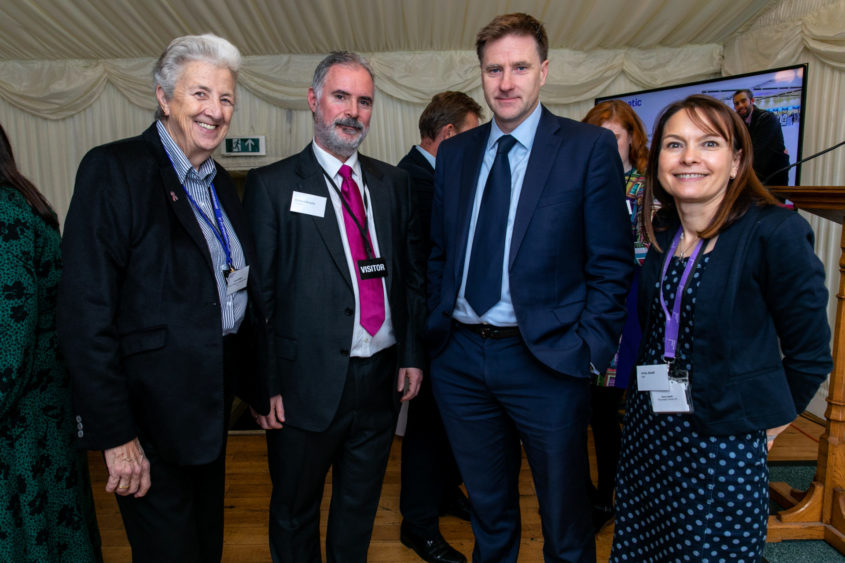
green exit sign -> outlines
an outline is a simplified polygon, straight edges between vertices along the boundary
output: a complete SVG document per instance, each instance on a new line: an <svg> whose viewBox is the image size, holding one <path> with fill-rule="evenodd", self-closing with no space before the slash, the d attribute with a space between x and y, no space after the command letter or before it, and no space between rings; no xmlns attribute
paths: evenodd
<svg viewBox="0 0 845 563"><path fill-rule="evenodd" d="M265 136L254 136L250 137L226 137L222 154L230 156L261 156L266 155Z"/></svg>

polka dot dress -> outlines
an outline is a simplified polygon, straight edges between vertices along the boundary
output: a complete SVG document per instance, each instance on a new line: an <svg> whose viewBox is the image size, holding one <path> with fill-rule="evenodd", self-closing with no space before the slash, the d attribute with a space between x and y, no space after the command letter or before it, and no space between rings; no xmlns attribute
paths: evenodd
<svg viewBox="0 0 845 563"><path fill-rule="evenodd" d="M741 435L711 436L700 434L693 429L691 415L653 414L648 392L637 392L635 381L628 401L617 482L616 521L611 561L650 562L688 561L701 562L734 561L760 561L765 543L768 509L768 477L765 431L760 430ZM698 287L710 254L701 257L683 297L677 358L689 372L693 390L697 382L691 363L693 315ZM664 316L657 294L649 312L652 321L645 334L647 345L640 364L662 364ZM686 260L675 257L670 264L663 289L665 302L670 309Z"/></svg>

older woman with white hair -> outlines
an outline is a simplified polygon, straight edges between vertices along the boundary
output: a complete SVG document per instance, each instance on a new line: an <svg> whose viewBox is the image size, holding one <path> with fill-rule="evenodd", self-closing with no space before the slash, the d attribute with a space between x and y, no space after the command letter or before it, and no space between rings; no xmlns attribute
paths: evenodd
<svg viewBox="0 0 845 563"><path fill-rule="evenodd" d="M226 136L234 109L240 54L231 43L213 35L179 37L171 42L154 67L157 120L142 135L91 149L80 165L63 238L64 277L60 289L58 319L59 341L73 382L78 442L84 447L103 451L109 474L106 490L116 494L135 561L219 561L222 555L224 466L228 417L235 392L261 414L270 412L263 348L266 342L261 304L252 271L253 246L231 178L210 156ZM274 398L275 419L284 420L280 397Z"/></svg>

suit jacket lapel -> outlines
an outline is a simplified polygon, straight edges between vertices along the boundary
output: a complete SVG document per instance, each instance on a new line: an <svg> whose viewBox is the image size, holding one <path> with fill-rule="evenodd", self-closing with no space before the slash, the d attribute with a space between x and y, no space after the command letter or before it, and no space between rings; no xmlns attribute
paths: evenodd
<svg viewBox="0 0 845 563"><path fill-rule="evenodd" d="M198 247L211 272L214 272L213 262L209 251L207 242L198 224L190 202L182 186L179 182L174 168L160 140L154 123L142 136L151 144L158 163L164 196L171 206L176 217L186 232Z"/></svg>
<svg viewBox="0 0 845 563"><path fill-rule="evenodd" d="M454 255L456 259L453 265L455 279L460 280L462 276L472 213L473 204L481 166L483 162L487 139L490 137L491 123L474 128L470 133L474 137L469 145L466 156L470 165L461 166L458 190L458 212L455 223L459 229L455 241ZM473 153L476 157L473 163Z"/></svg>
<svg viewBox="0 0 845 563"><path fill-rule="evenodd" d="M319 234L329 253L336 267L351 290L353 288L340 231L323 172L309 143L304 150L300 153L296 171L300 181L293 190L328 198L324 217L311 217Z"/></svg>
<svg viewBox="0 0 845 563"><path fill-rule="evenodd" d="M563 139L559 123L547 109L543 106L540 120L532 147L523 182L514 222L508 262L508 268L511 267L526 233L538 201L547 182L556 154Z"/></svg>

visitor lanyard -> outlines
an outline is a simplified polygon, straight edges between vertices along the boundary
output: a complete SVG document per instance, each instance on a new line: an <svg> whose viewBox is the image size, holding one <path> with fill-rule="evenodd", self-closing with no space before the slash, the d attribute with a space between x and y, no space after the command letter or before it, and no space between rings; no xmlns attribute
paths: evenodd
<svg viewBox="0 0 845 563"><path fill-rule="evenodd" d="M323 174L337 193L343 208L352 219L358 230L362 238L366 255L368 259L373 259L375 255L367 235L368 229L368 224L367 211L368 201L366 192L365 190L362 199L364 215L364 225L362 226L355 215L352 211L346 199L330 175L321 167Z"/></svg>
<svg viewBox="0 0 845 563"><path fill-rule="evenodd" d="M669 266L679 242L684 228L680 226L667 253L660 280L659 293L660 301L666 320L664 334L664 360L670 363L675 360L677 341L679 330L679 324L682 296L685 290L692 272L695 268L701 247L705 241L701 239L696 245L689 257L676 291L671 314L666 304L663 291L663 284Z"/></svg>
<svg viewBox="0 0 845 563"><path fill-rule="evenodd" d="M211 201L217 229L210 219L199 206L183 183L182 187L185 193L191 203L205 223L209 226L225 252L228 270L234 271L233 260L232 262L230 239L225 224L222 210L220 206L214 186L212 181L208 189Z"/></svg>

